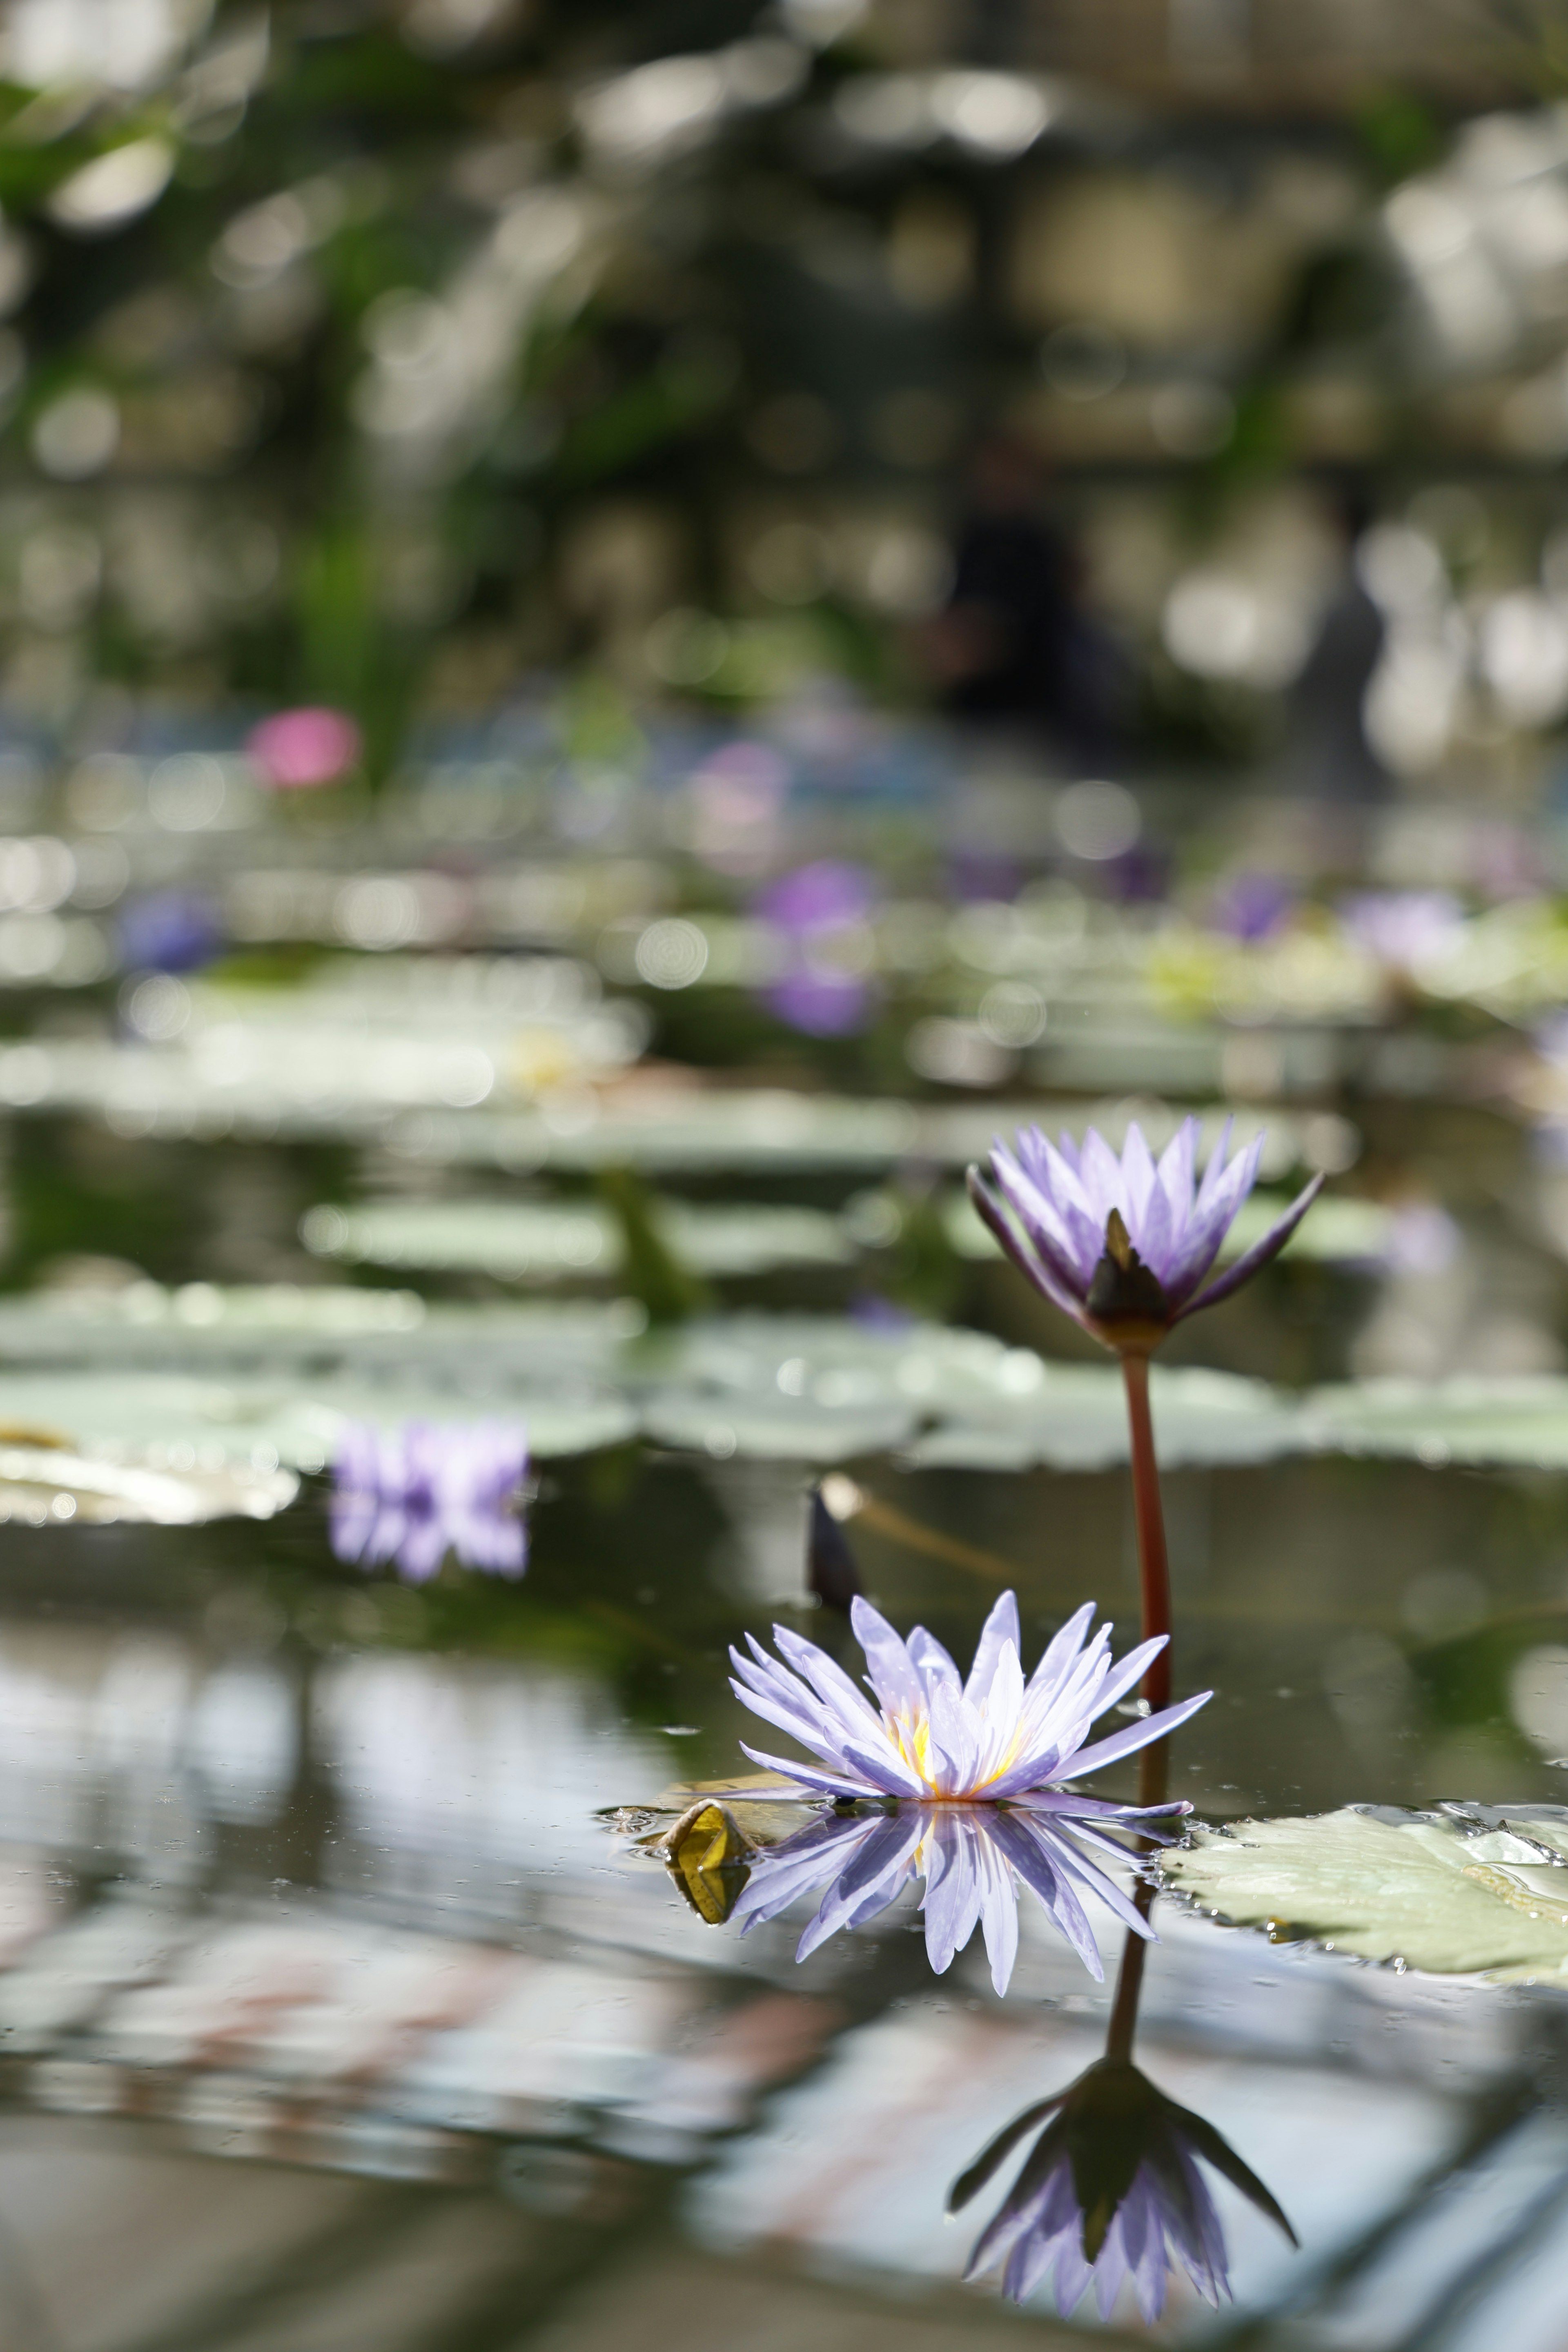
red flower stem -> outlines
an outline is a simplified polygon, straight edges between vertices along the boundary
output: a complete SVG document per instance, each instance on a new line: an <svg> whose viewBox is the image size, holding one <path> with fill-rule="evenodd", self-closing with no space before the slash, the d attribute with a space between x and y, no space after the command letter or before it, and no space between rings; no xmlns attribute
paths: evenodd
<svg viewBox="0 0 1568 2352"><path fill-rule="evenodd" d="M1165 1644L1144 1675L1142 1694L1152 1714L1170 1705L1172 1681L1169 1574L1162 1502L1150 1408L1148 1356L1128 1352L1121 1359L1128 1408L1135 1516L1139 1551L1142 1638L1165 1635ZM1146 1943L1135 1931L1128 1929L1108 2029L1106 2057L1130 2063L1145 1965ZM1148 1807L1163 1803L1167 1796L1169 1740L1163 1738L1139 1753L1139 1804ZM1137 1910L1147 1920L1156 1889L1142 1878L1132 1892ZM1144 1853L1156 1851L1151 1841L1142 1841Z"/></svg>
<svg viewBox="0 0 1568 2352"><path fill-rule="evenodd" d="M1163 1634L1166 1643L1149 1667L1141 1687L1151 1713L1159 1713L1171 1703L1171 1618L1167 1552L1149 1399L1149 1360L1146 1355L1127 1353L1121 1357L1130 1426L1131 1471L1140 1565L1142 1626L1144 1640Z"/></svg>

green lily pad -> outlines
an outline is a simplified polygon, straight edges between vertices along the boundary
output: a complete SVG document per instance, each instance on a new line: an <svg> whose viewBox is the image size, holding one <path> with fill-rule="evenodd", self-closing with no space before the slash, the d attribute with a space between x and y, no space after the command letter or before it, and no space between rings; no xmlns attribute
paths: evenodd
<svg viewBox="0 0 1568 2352"><path fill-rule="evenodd" d="M646 1327L644 1311L630 1300L428 1306L416 1293L321 1286L189 1285L171 1289L146 1280L118 1290L42 1292L0 1299L0 1363L73 1365L116 1371L143 1367L243 1370L273 1377L329 1367L361 1365L376 1377L448 1378L495 1381L535 1371L544 1384L573 1387L616 1371L623 1348Z"/></svg>
<svg viewBox="0 0 1568 2352"><path fill-rule="evenodd" d="M1396 1213L1384 1202L1331 1194L1319 1199L1285 1244L1280 1255L1332 1263L1352 1264L1380 1261L1386 1255L1396 1230ZM1257 1192L1244 1202L1221 1246L1221 1263L1239 1255L1258 1242L1291 1203L1292 1193Z"/></svg>
<svg viewBox="0 0 1568 2352"><path fill-rule="evenodd" d="M190 1525L234 1516L268 1519L293 1501L300 1481L290 1471L242 1462L190 1464L184 1458L192 1448L178 1448L181 1467L170 1466L168 1448L158 1449L160 1459L116 1460L84 1454L59 1446L8 1443L0 1434L0 1525L16 1522L40 1527L70 1523L104 1524L135 1521L164 1526Z"/></svg>
<svg viewBox="0 0 1568 2352"><path fill-rule="evenodd" d="M1366 1381L1321 1389L1308 1397L1306 1411L1313 1442L1319 1448L1355 1454L1409 1457L1437 1466L1449 1463L1568 1468L1568 1378L1544 1376L1493 1379L1460 1378L1436 1383L1397 1379Z"/></svg>
<svg viewBox="0 0 1568 2352"><path fill-rule="evenodd" d="M1163 1885L1231 1924L1267 1929L1275 1941L1307 1940L1366 1959L1394 1963L1438 1974L1480 1975L1494 1983L1568 1981L1568 1810L1526 1804L1517 1809L1456 1808L1437 1813L1403 1813L1393 1809L1352 1807L1316 1817L1243 1822L1224 1829L1198 1828L1184 1845L1161 1857Z"/></svg>
<svg viewBox="0 0 1568 2352"><path fill-rule="evenodd" d="M470 1201L378 1203L349 1208L321 1206L306 1213L300 1236L314 1254L346 1263L453 1273L480 1273L509 1281L613 1278L623 1270L626 1255L619 1222L600 1203ZM656 1209L657 1231L679 1261L700 1274L717 1277L747 1276L782 1266L848 1264L855 1251L837 1217L792 1205L661 1203Z"/></svg>
<svg viewBox="0 0 1568 2352"><path fill-rule="evenodd" d="M583 1452L646 1433L660 1444L713 1453L822 1462L893 1449L916 1466L1100 1471L1127 1460L1125 1403L1115 1364L1058 1364L976 1331L921 1323L885 1326L828 1317L720 1314L653 1334L632 1301L428 1304L411 1292L291 1286L166 1289L149 1282L109 1293L42 1293L0 1301L0 1418L49 1422L74 1445L228 1443L235 1460L255 1442L297 1469L320 1467L342 1421L521 1419L541 1455ZM1568 1467L1568 1379L1355 1382L1296 1397L1236 1375L1155 1365L1151 1384L1157 1444L1165 1467L1251 1464L1311 1451L1376 1454L1431 1463Z"/></svg>
<svg viewBox="0 0 1568 2352"><path fill-rule="evenodd" d="M391 1428L411 1421L458 1423L496 1417L521 1423L538 1457L577 1454L624 1442L638 1433L638 1415L626 1398L536 1388L466 1391L446 1384L366 1381L357 1375L323 1374L308 1384L236 1374L218 1381L141 1370L133 1380L96 1370L0 1374L0 1447L9 1431L20 1445L37 1441L106 1463L211 1481L321 1470L331 1459L344 1423L361 1420Z"/></svg>
<svg viewBox="0 0 1568 2352"><path fill-rule="evenodd" d="M946 1416L914 1444L910 1457L921 1466L1018 1470L1041 1465L1064 1470L1101 1470L1128 1460L1126 1402L1121 1372L1112 1367L1052 1365L1025 1355L1038 1376L1026 1385L1015 1374L1016 1386L998 1383L983 1398L951 1399ZM1264 1384L1237 1376L1200 1370L1154 1368L1150 1392L1160 1460L1166 1468L1257 1463L1301 1450L1311 1443L1299 1405Z"/></svg>

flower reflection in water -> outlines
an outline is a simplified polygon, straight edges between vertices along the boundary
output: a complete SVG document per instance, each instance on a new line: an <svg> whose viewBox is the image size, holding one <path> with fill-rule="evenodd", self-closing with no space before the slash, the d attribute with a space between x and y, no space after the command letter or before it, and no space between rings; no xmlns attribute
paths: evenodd
<svg viewBox="0 0 1568 2352"><path fill-rule="evenodd" d="M1213 2305L1229 2294L1227 2252L1221 2222L1195 2159L1205 2160L1295 2241L1288 2221L1271 2195L1210 2124L1169 2100L1128 2060L1108 2056L1093 2064L1066 2091L1026 2111L988 2147L952 2192L952 2210L965 2204L1037 2122L1045 2126L1000 2210L976 2243L967 2274L972 2277L1004 2262L1003 2289L1020 2302L1054 2271L1057 2302L1064 2316L1071 2313L1092 2281L1100 2315L1109 2316L1124 2279L1131 2279L1143 2317L1152 2322L1163 2309L1170 2270L1179 2262L1199 2294Z"/></svg>
<svg viewBox="0 0 1568 2352"><path fill-rule="evenodd" d="M339 1438L331 1514L331 1545L339 1559L368 1567L392 1561L405 1580L423 1583L435 1576L449 1551L462 1565L514 1579L522 1576L527 1563L527 1528L521 1510L530 1459L525 1432L516 1425L487 1422L464 1426L412 1423L390 1431L363 1423L346 1424Z"/></svg>
<svg viewBox="0 0 1568 2352"><path fill-rule="evenodd" d="M1127 1853L1108 1832L1118 1827L1157 1838L1149 1812L1064 1791L1049 1791L1011 1803L902 1803L889 1810L825 1814L784 1843L755 1856L732 1913L744 1932L777 1916L805 1895L826 1885L796 1952L802 1961L837 1930L860 1927L888 1909L917 1877L925 1880L921 1905L928 1957L935 1972L942 1974L981 1926L996 1992L1006 1992L1017 1950L1017 1882L1032 1890L1097 1981L1104 1970L1081 1895L1096 1895L1140 1937L1152 1935L1136 1906L1093 1857L1094 1852L1125 1864ZM1173 1804L1157 1810L1168 1815L1188 1810Z"/></svg>
<svg viewBox="0 0 1568 2352"><path fill-rule="evenodd" d="M1160 2316L1171 2272L1179 2263L1200 2295L1214 2306L1229 2295L1228 2260L1223 2228L1197 2160L1207 2163L1297 2243L1290 2223L1270 2193L1210 2124L1164 2096L1131 2060L1147 1931L1139 1920L1139 1934L1128 1934L1104 2054L1067 2089L1028 2107L1003 2129L954 2185L948 2207L954 2213L967 2204L1037 2125L1044 2126L1000 2208L977 2242L965 2274L971 2279L1001 2263L1004 2292L1021 2303L1053 2273L1058 2310L1070 2315L1092 2282L1100 2316L1109 2317L1124 2281L1130 2281L1145 2321ZM1134 1900L1140 1916L1152 1905L1152 1889L1141 1885Z"/></svg>

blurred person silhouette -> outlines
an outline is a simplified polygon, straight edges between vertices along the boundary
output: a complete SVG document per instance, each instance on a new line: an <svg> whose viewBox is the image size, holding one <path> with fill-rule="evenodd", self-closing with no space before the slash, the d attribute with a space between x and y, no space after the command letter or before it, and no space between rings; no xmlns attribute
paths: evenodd
<svg viewBox="0 0 1568 2352"><path fill-rule="evenodd" d="M1081 769L1110 766L1121 743L1126 669L1113 638L1083 607L1078 554L1045 507L1047 467L1038 451L1016 433L995 429L979 441L970 459L964 508L954 536L952 584L945 608L926 625L921 648L949 710L956 717L1040 738Z"/></svg>
<svg viewBox="0 0 1568 2352"><path fill-rule="evenodd" d="M1375 517L1369 497L1360 485L1345 484L1336 490L1328 511L1339 542L1339 575L1323 606L1312 646L1290 692L1286 775L1291 787L1305 797L1352 807L1379 804L1389 796L1391 775L1367 736L1364 713L1368 692L1383 655L1386 635L1385 617L1365 586L1355 561L1357 547Z"/></svg>

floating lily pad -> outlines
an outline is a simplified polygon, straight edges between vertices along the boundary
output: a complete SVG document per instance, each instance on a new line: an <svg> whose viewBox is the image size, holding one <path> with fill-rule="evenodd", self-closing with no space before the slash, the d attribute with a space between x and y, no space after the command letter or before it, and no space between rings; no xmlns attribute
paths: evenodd
<svg viewBox="0 0 1568 2352"><path fill-rule="evenodd" d="M1055 1365L1026 1356L1037 1376L1026 1385L1017 1373L982 1400L964 1400L914 1444L910 1456L919 1465L1015 1470L1038 1466L1098 1471L1128 1459L1126 1405L1121 1372L1110 1367ZM1156 1368L1152 1376L1152 1402L1161 1462L1168 1468L1266 1461L1307 1447L1311 1442L1299 1405L1259 1382L1215 1371Z"/></svg>
<svg viewBox="0 0 1568 2352"><path fill-rule="evenodd" d="M296 1469L321 1467L343 1421L521 1419L539 1454L584 1452L645 1433L659 1444L716 1454L825 1462L892 1449L918 1466L1100 1470L1127 1459L1125 1402L1114 1364L1058 1364L976 1331L921 1323L888 1327L828 1317L719 1315L654 1334L632 1301L428 1305L410 1292L136 1284L118 1292L38 1294L0 1302L0 1419L47 1423L75 1446L223 1444L225 1461L247 1460L257 1444ZM1233 1374L1156 1366L1151 1385L1157 1440L1165 1466L1246 1465L1312 1451L1476 1465L1568 1466L1568 1379L1352 1383L1296 1397Z"/></svg>
<svg viewBox="0 0 1568 2352"><path fill-rule="evenodd" d="M1399 1963L1438 1974L1480 1974L1496 1983L1568 1979L1568 1810L1526 1805L1521 1808L1426 1813L1356 1806L1321 1816L1241 1822L1226 1829L1199 1828L1185 1845L1161 1857L1160 1872L1165 1885L1232 1924L1267 1929L1275 1940L1310 1940L1363 1958Z"/></svg>
<svg viewBox="0 0 1568 2352"><path fill-rule="evenodd" d="M910 1358L907 1334L877 1332L839 1318L738 1316L701 1321L628 1350L628 1373L639 1390L643 1425L658 1443L716 1454L829 1463L896 1447L914 1437L923 1416L922 1401L900 1382ZM934 1346L977 1335L922 1330Z"/></svg>
<svg viewBox="0 0 1568 2352"><path fill-rule="evenodd" d="M534 1386L510 1385L478 1391L409 1384L322 1380L301 1402L325 1435L325 1451L300 1467L321 1466L321 1459L330 1457L338 1431L345 1422L367 1422L391 1430L413 1421L458 1424L499 1418L522 1425L531 1455L542 1459L569 1457L623 1444L639 1434L639 1417L629 1399L611 1393L574 1395L569 1388L552 1391L541 1381Z"/></svg>
<svg viewBox="0 0 1568 2352"><path fill-rule="evenodd" d="M363 1365L379 1377L433 1374L497 1379L514 1370L535 1370L548 1382L572 1384L615 1369L626 1343L645 1329L646 1314L634 1301L428 1307L415 1292L284 1285L227 1287L198 1283L169 1289L147 1280L119 1290L42 1292L0 1300L0 1362L92 1365L106 1370L142 1367L247 1369L260 1374L295 1373L302 1367Z"/></svg>
<svg viewBox="0 0 1568 2352"><path fill-rule="evenodd" d="M914 1414L895 1407L827 1408L805 1400L748 1407L745 1402L710 1403L698 1397L655 1398L644 1407L643 1427L656 1443L673 1448L706 1452L721 1459L739 1454L752 1458L830 1464L897 1449L914 1433Z"/></svg>
<svg viewBox="0 0 1568 2352"><path fill-rule="evenodd" d="M55 1446L106 1464L137 1465L160 1474L204 1476L319 1466L332 1425L309 1404L276 1383L212 1381L163 1372L139 1372L134 1379L97 1369L0 1373L0 1422L20 1448Z"/></svg>
<svg viewBox="0 0 1568 2352"><path fill-rule="evenodd" d="M174 1469L141 1461L116 1461L83 1455L67 1448L8 1444L0 1438L0 1522L35 1525L137 1521L164 1526L189 1525L226 1517L270 1517L294 1499L300 1482L289 1471L239 1463Z"/></svg>
<svg viewBox="0 0 1568 2352"><path fill-rule="evenodd" d="M0 1103L23 1113L83 1112L127 1136L389 1139L417 1158L503 1169L634 1167L638 1170L884 1169L910 1159L954 1169L984 1156L994 1138L1037 1120L1051 1130L1096 1125L1116 1144L1135 1115L1156 1149L1174 1130L1183 1108L1159 1100L998 1104L840 1097L780 1088L621 1087L616 1083L642 1047L644 1014L635 1003L585 1001L581 967L552 960L502 959L462 980L461 966L407 966L402 991L379 984L390 967L342 961L295 991L179 983L188 1018L174 1041L155 1046L87 1036L32 1040L0 1051ZM1171 1055L1185 1038L1198 1048L1192 1077L1207 1092L1215 1036L1161 1030L1135 1046L1131 1065L1171 1082ZM1278 1181L1302 1158L1301 1122L1273 1110L1267 1122L1263 1172ZM548 961L566 992L549 1003L510 1002L512 971ZM1237 1113L1238 1140L1265 1125L1255 1109ZM1221 1115L1204 1112L1205 1146L1217 1134ZM1103 1066L1110 1040L1089 1041Z"/></svg>
<svg viewBox="0 0 1568 2352"><path fill-rule="evenodd" d="M1397 1232L1396 1212L1382 1202L1331 1195L1320 1198L1283 1246L1282 1256L1352 1265L1379 1262L1387 1256ZM1291 1194L1259 1191L1244 1202L1222 1244L1221 1262L1238 1256L1262 1238L1290 1204Z"/></svg>
<svg viewBox="0 0 1568 2352"><path fill-rule="evenodd" d="M96 1370L0 1375L0 1423L105 1463L211 1480L322 1469L331 1459L345 1423L363 1420L390 1428L413 1421L465 1423L500 1416L523 1423L533 1454L542 1457L577 1454L623 1442L637 1433L638 1417L626 1398L611 1394L576 1397L566 1390L489 1388L478 1392L428 1382L373 1382L327 1374L306 1389L240 1375L216 1383L142 1371L133 1381Z"/></svg>
<svg viewBox="0 0 1568 2352"><path fill-rule="evenodd" d="M379 1203L353 1208L318 1206L301 1221L301 1238L315 1254L341 1261L453 1273L479 1273L508 1280L555 1280L584 1276L613 1279L626 1260L617 1220L599 1203L458 1201ZM779 1266L847 1264L855 1251L837 1219L822 1212L792 1206L661 1202L655 1213L658 1233L681 1263L708 1276L750 1276Z"/></svg>
<svg viewBox="0 0 1568 2352"><path fill-rule="evenodd" d="M299 1470L321 1467L344 1421L521 1419L538 1455L586 1452L644 1433L658 1444L704 1454L827 1463L899 1448L916 1463L963 1466L1100 1468L1126 1459L1125 1402L1115 1367L1053 1365L982 1333L923 1324L887 1328L828 1317L726 1316L647 1335L637 1309L611 1306L426 1306L410 1294L299 1289L226 1291L202 1285L174 1292L142 1284L95 1297L52 1293L0 1304L0 1360L28 1370L0 1378L0 1416L43 1415L77 1446L194 1445L200 1459L250 1460L256 1447ZM1300 1407L1255 1382L1205 1371L1155 1370L1155 1424L1167 1463L1256 1461L1314 1442Z"/></svg>
<svg viewBox="0 0 1568 2352"><path fill-rule="evenodd" d="M1439 1466L1447 1463L1568 1468L1568 1378L1542 1376L1508 1379L1461 1378L1436 1383L1390 1378L1319 1389L1307 1401L1308 1418L1319 1447L1356 1454L1409 1457Z"/></svg>

